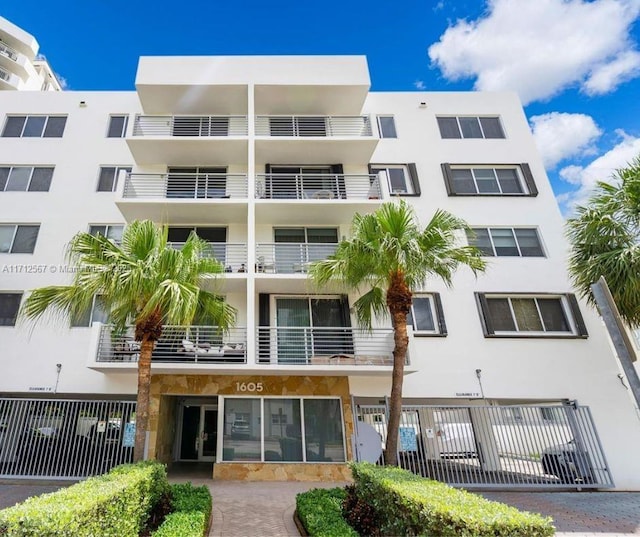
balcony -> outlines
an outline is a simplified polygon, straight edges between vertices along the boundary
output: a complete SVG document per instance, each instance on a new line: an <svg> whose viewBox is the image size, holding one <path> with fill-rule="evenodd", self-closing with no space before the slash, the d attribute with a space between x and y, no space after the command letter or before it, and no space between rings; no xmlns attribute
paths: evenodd
<svg viewBox="0 0 640 537"><path fill-rule="evenodd" d="M297 224L307 222L318 224L329 224L338 221L350 221L355 211L364 212L376 209L382 202L384 195L377 175L363 174L258 174L256 178L256 218L258 222L270 222L276 224Z"/></svg>
<svg viewBox="0 0 640 537"><path fill-rule="evenodd" d="M132 136L126 140L137 163L146 164L188 165L196 161L199 165L244 164L247 158L247 137L248 131L247 116L193 116L189 115L179 116L160 116L136 115Z"/></svg>
<svg viewBox="0 0 640 537"><path fill-rule="evenodd" d="M259 327L257 331L258 365L294 366L350 367L373 366L393 367L393 354L394 342L392 329L381 328L368 331L350 327Z"/></svg>
<svg viewBox="0 0 640 537"><path fill-rule="evenodd" d="M152 354L152 367L154 372L165 370L175 371L179 370L190 371L201 366L233 367L239 364L246 364L246 328L236 327L223 332L214 326L165 326ZM133 328L129 328L123 333L118 333L111 325L101 325L96 356L96 365L109 364L135 370L135 365L139 359L140 344L133 339Z"/></svg>
<svg viewBox="0 0 640 537"><path fill-rule="evenodd" d="M7 70L1 67L0 68L0 89L10 90L14 90L18 89L19 81L18 77Z"/></svg>
<svg viewBox="0 0 640 537"><path fill-rule="evenodd" d="M0 67L21 77L24 78L28 75L27 67L28 61L26 57L5 43L0 41Z"/></svg>
<svg viewBox="0 0 640 537"><path fill-rule="evenodd" d="M127 220L148 218L157 221L170 221L177 224L198 221L209 222L214 216L217 223L246 222L248 188L246 174L205 174L172 173L168 174L128 174L125 179L121 197L115 201Z"/></svg>
<svg viewBox="0 0 640 537"><path fill-rule="evenodd" d="M369 162L378 141L372 130L370 117L366 116L256 116L255 122L256 148L256 161L261 162L296 162L302 164L332 164L338 162L350 164L360 164Z"/></svg>
<svg viewBox="0 0 640 537"><path fill-rule="evenodd" d="M284 274L306 274L309 266L312 262L325 259L334 253L337 247L337 243L265 243L257 245L256 251L256 272L261 273Z"/></svg>

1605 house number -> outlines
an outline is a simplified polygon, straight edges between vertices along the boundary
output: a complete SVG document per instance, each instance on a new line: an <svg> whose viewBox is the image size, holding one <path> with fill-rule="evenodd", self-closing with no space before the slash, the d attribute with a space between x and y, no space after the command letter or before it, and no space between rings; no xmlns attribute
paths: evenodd
<svg viewBox="0 0 640 537"><path fill-rule="evenodd" d="M265 389L262 382L236 382L236 391L241 392L261 392Z"/></svg>

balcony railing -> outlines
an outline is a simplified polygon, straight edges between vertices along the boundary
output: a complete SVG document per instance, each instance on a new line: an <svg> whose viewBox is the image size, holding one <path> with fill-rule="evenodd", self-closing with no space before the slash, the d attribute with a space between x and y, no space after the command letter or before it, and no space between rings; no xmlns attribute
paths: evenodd
<svg viewBox="0 0 640 537"><path fill-rule="evenodd" d="M257 331L258 363L266 365L327 365L388 366L393 365L393 354L394 342L392 329L374 329L368 332L357 328L342 327L259 327Z"/></svg>
<svg viewBox="0 0 640 537"><path fill-rule="evenodd" d="M11 76L11 74L4 70L5 69L0 68L0 79L8 82L10 80Z"/></svg>
<svg viewBox="0 0 640 537"><path fill-rule="evenodd" d="M240 243L219 243L209 242L206 250L202 255L214 258L222 264L226 272L246 272L247 260L247 245ZM185 242L170 242L169 245L179 250L184 246Z"/></svg>
<svg viewBox="0 0 640 537"><path fill-rule="evenodd" d="M256 176L256 197L264 199L343 200L347 199L352 200L381 199L381 191L378 175L360 174L260 174Z"/></svg>
<svg viewBox="0 0 640 537"><path fill-rule="evenodd" d="M14 61L18 61L18 53L13 49L7 45L3 43L0 43L0 55L6 56L7 57Z"/></svg>
<svg viewBox="0 0 640 537"><path fill-rule="evenodd" d="M247 116L150 116L138 115L135 119L133 131L133 136L192 137L217 137L246 136L248 132Z"/></svg>
<svg viewBox="0 0 640 537"><path fill-rule="evenodd" d="M256 135L261 136L284 137L372 137L371 122L369 116L257 116L255 126Z"/></svg>
<svg viewBox="0 0 640 537"><path fill-rule="evenodd" d="M322 260L335 253L337 247L337 243L263 243L256 246L256 272L271 273L306 273L311 263L315 261Z"/></svg>
<svg viewBox="0 0 640 537"><path fill-rule="evenodd" d="M139 199L148 198L173 199L220 199L235 198L246 199L248 194L247 178L246 174L208 174L171 173L167 174L128 174L126 178L123 193L123 198L135 198Z"/></svg>
<svg viewBox="0 0 640 537"><path fill-rule="evenodd" d="M224 332L213 326L164 326L161 338L157 342L152 355L152 362L175 363L246 363L246 328L235 327ZM140 344L133 339L133 331L131 327L122 334L109 325L103 325L101 329L96 359L97 362L137 362L140 354Z"/></svg>

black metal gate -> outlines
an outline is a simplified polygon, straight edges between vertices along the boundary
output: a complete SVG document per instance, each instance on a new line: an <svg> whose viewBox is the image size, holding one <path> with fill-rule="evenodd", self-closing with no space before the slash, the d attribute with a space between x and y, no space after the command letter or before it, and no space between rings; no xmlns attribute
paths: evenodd
<svg viewBox="0 0 640 537"><path fill-rule="evenodd" d="M51 479L78 479L106 472L114 466L133 461L133 439L135 432L135 401L0 398L0 477Z"/></svg>
<svg viewBox="0 0 640 537"><path fill-rule="evenodd" d="M589 408L573 404L546 405L495 406L489 405L451 406L403 405L399 434L398 459L401 466L415 473L456 486L489 488L493 487L542 488L610 488L614 485ZM386 439L387 410L385 405L354 404L355 418L373 427L378 433L383 446ZM358 458L358 442L356 437L356 458Z"/></svg>

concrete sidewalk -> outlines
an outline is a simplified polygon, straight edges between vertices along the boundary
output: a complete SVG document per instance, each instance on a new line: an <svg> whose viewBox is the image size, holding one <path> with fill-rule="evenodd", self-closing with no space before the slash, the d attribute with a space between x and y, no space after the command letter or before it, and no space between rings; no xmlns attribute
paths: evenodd
<svg viewBox="0 0 640 537"><path fill-rule="evenodd" d="M293 520L296 494L313 488L343 486L345 483L215 481L195 476L176 477L169 479L173 482L191 481L195 485L206 485L210 488L213 499L213 517L210 536L221 537L278 537L299 536ZM483 497L512 505L521 509L550 516L554 519L558 537L626 537L640 535L640 492L627 493L619 492L482 492ZM10 506L31 496L53 491L61 487L60 483L17 482L1 481L0 486L0 508Z"/></svg>

